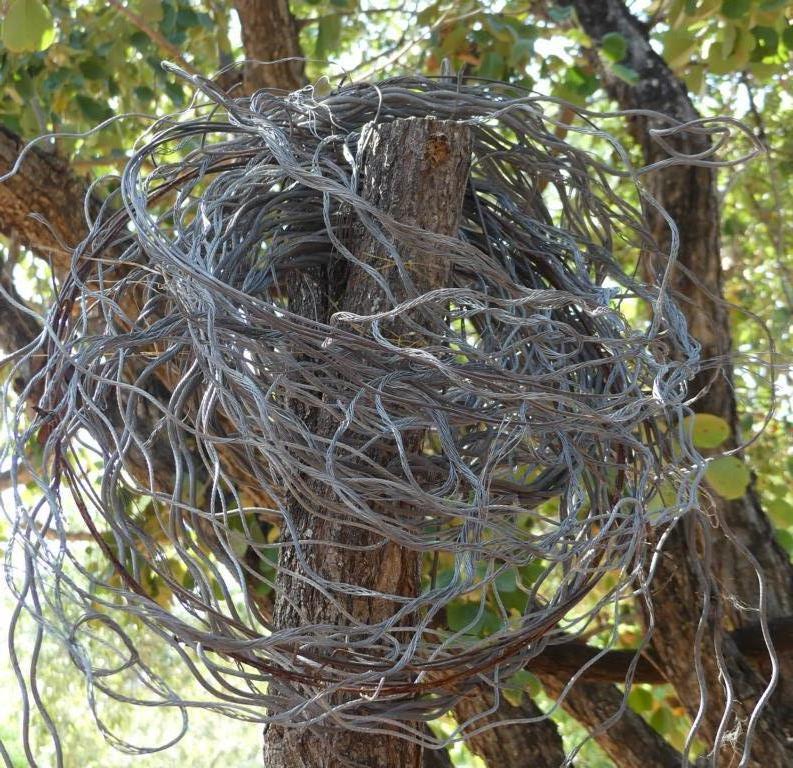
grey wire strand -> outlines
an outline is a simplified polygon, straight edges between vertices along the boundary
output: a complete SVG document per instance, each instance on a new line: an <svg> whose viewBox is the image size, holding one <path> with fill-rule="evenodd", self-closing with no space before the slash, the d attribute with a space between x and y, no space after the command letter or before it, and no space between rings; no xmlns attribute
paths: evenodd
<svg viewBox="0 0 793 768"><path fill-rule="evenodd" d="M562 102L498 83L466 84L412 77L347 85L318 100L310 87L284 97L264 90L244 99L224 95L211 81L170 68L196 88L189 110L157 121L143 136L91 222L37 343L15 362L37 371L6 414L14 476L33 476L39 498L27 504L17 483L5 575L20 605L46 635L62 643L88 682L89 702L106 737L120 749L143 754L168 745L133 745L108 731L96 712L96 691L127 704L178 708L186 730L188 708L202 707L251 721L396 734L434 748L491 726L464 722L452 737L433 739L414 723L438 717L475 684L499 688L549 643L569 642L603 612L618 621L617 605L638 596L647 604L656 550L646 535L699 512L697 491L705 466L682 422L689 412L687 383L703 363L669 287L679 241L674 224L647 192L624 147L596 124L605 116L573 107L577 119L566 125L550 115ZM446 238L396 221L362 197L355 156L366 123L424 116L467 122L475 141L459 236ZM387 595L325 578L308 564L305 547L346 545L301 537L288 509L294 499L303 508L421 553L428 568L440 556L449 564L444 584L432 576L418 596ZM326 324L290 312L284 286L305 270L335 270L366 269L380 290L377 310L365 315L337 311ZM421 294L404 271L400 300L377 270L356 260L348 239L355 226L375 237L399 268L401 251L420 248L451 265L451 284ZM276 629L269 613L279 586L279 549L294 548L300 572L348 622L342 627L313 623ZM653 136L670 154L664 164L731 165L749 158L677 155L667 138L685 130L709 134L719 150L744 129L729 118L682 124L656 114ZM145 625L206 690L206 700L185 700L138 654L135 634ZM82 564L82 552L67 536L77 514L101 546L107 567L99 572ZM395 608L388 620L368 625L342 608L349 596L385 599ZM47 720L33 673L26 683L14 654L16 619L9 642L23 694L25 731L35 708ZM660 253L645 224L650 209L664 216L672 232L670 253ZM331 439L310 431L294 404L319 409L337 427ZM446 608L463 600L479 607L466 626L450 628ZM654 282L641 282L623 265L648 257L661 266ZM409 456L401 437L417 429L427 434L432 451ZM641 304L646 320L633 327L619 309L628 298ZM146 587L153 576L173 594L173 604L162 606ZM366 452L374 443L391 445L393 460L381 467ZM581 605L608 572L617 578L581 615ZM518 612L504 605L510 578L526 605ZM124 692L123 675L134 674L150 698ZM101 480L83 465L86 453L102 462ZM474 631L487 614L495 624L486 636ZM115 668L91 659L116 654Z"/></svg>

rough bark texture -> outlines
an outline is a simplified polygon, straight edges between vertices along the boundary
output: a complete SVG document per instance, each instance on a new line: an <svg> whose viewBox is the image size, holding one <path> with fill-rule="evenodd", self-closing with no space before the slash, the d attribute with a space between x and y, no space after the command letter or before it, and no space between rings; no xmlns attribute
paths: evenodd
<svg viewBox="0 0 793 768"><path fill-rule="evenodd" d="M636 713L628 709L610 726L604 729L602 725L618 712L623 700L623 693L614 686L579 681L562 701L562 708L593 734L594 739L619 768L679 768L682 762L680 754L674 749ZM554 698L560 698L569 678L543 675L542 680L547 693Z"/></svg>
<svg viewBox="0 0 793 768"><path fill-rule="evenodd" d="M425 749L423 753L422 768L454 768L450 755L446 749L435 750Z"/></svg>
<svg viewBox="0 0 793 768"><path fill-rule="evenodd" d="M7 272L6 266L0 259L0 360L3 352L8 354L21 349L29 344L40 333L41 327L32 316L21 310L18 305L25 305L14 286L11 277ZM12 383L15 390L20 392L30 378L35 372L28 367L18 369L15 373L15 379Z"/></svg>
<svg viewBox="0 0 793 768"><path fill-rule="evenodd" d="M51 263L56 274L68 270L71 254L65 246L73 246L85 236L87 228L83 212L83 204L87 183L72 173L67 162L54 153L35 147L27 156L16 175L0 184L0 234ZM0 292L0 352L10 354L24 347L38 335L41 326L29 315L15 305L24 303L13 285L8 265L0 263L0 281L4 294ZM0 125L0 175L10 172L25 144L19 136ZM14 386L18 391L35 372L29 367L16 371ZM48 225L37 219L34 215L41 217Z"/></svg>
<svg viewBox="0 0 793 768"><path fill-rule="evenodd" d="M470 161L471 141L469 128L458 123L411 119L367 127L369 137L359 161L363 183L362 196L399 221L446 235L456 235ZM304 538L340 542L336 549L327 544L302 547L310 566L329 580L356 584L385 593L407 595L418 593L420 574L420 556L335 519L325 520L294 503L289 508ZM264 755L266 768L332 768L355 765L370 768L411 767L421 765L421 750L407 741L391 737L375 737L343 731L303 730L271 727L266 731ZM357 313L376 312L384 302L382 292L363 270L341 268L293 279L289 292L290 311L327 321L330 306ZM276 627L295 627L320 622L343 624L345 620L318 590L297 578L281 575L274 619ZM368 264L376 264L399 300L404 293L386 250L367 233L358 231L349 240L355 257ZM399 249L419 292L446 282L449 266L432 262L421 252L412 253ZM374 624L390 616L395 608L388 601L354 598L343 594L335 596L357 620ZM330 437L338 425L324 414L296 408L297 415L316 433ZM301 571L293 548L283 547L280 560L281 573ZM394 453L394 447L386 439L371 448L372 456L385 464ZM419 431L404 440L407 452L419 451L423 436ZM330 492L320 485L314 489L321 498ZM368 551L350 551L349 546L371 547Z"/></svg>
<svg viewBox="0 0 793 768"><path fill-rule="evenodd" d="M679 267L675 270L674 287L684 299L682 306L693 335L702 343L702 358L719 365L698 375L690 391L699 393L698 410L723 416L732 426L735 446L739 430L729 357L732 351L727 307L722 303L722 273L719 237L719 213L715 172L707 168L675 167L654 173L649 180L650 190L676 222L681 236ZM653 650L685 705L693 715L701 698L691 659L703 603L701 578L703 538L690 519L680 524L666 548L655 582L655 620L660 629L653 636ZM596 43L612 31L623 35L629 44L625 62L640 76L635 86L614 80L609 83L609 91L623 109L653 109L685 122L699 117L683 85L650 46L644 28L620 0L574 0L579 23ZM758 560L766 578L769 616L789 615L793 606L793 569L785 552L776 543L769 523L752 488L743 498L733 502L717 501L719 515ZM793 752L789 744L791 694L782 687L773 707L768 708L753 747L754 765L793 765ZM757 604L757 578L751 565L725 538L715 531L712 559L722 594L735 596L746 604ZM763 676L745 660L728 639L723 648L739 702L738 725L745 725L745 719L763 688ZM702 644L709 702L701 734L711 740L718 729L724 697L712 648L717 617L711 611L710 625ZM635 117L631 129L643 148L645 162L652 163L668 154L650 138L648 120ZM692 154L705 149L705 138L688 133L676 140L676 149ZM756 620L756 615L741 612L727 599L725 623L729 628ZM662 247L668 244L669 234L664 223L656 219L653 233Z"/></svg>
<svg viewBox="0 0 793 768"><path fill-rule="evenodd" d="M292 91L302 87L305 83L303 56L299 43L297 23L289 8L288 0L235 0L234 4L240 20L243 44L247 59L253 60L245 66L245 90L249 93L262 88L269 88ZM278 62L272 64L262 65L255 62ZM291 57L298 57L290 61L280 61Z"/></svg>
<svg viewBox="0 0 793 768"><path fill-rule="evenodd" d="M0 184L0 233L7 237L15 236L18 243L52 262L57 272L65 270L69 265L70 254L57 240L63 240L67 246L75 246L87 233L83 204L87 183L72 172L67 162L55 154L36 147L27 155L18 174ZM16 161L24 144L23 140L7 129L0 125L0 175L8 172ZM32 214L40 214L52 230L34 218Z"/></svg>
<svg viewBox="0 0 793 768"><path fill-rule="evenodd" d="M542 712L530 698L525 697L518 707L503 699L494 710L495 697L490 689L480 688L461 700L455 707L455 716L460 723L481 715L466 732L469 736L467 743L471 751L483 759L489 767L508 766L512 768L559 768L564 761L565 753L561 738L554 723L547 719L536 723L507 725L475 733L479 729L487 725L542 716Z"/></svg>

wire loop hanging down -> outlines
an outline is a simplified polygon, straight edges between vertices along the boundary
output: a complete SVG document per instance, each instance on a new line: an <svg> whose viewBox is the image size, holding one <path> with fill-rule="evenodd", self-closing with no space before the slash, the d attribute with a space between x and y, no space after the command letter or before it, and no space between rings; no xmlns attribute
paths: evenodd
<svg viewBox="0 0 793 768"><path fill-rule="evenodd" d="M501 688L545 648L581 636L604 614L617 626L621 600L649 600L652 528L662 533L680 514L695 511L703 463L685 429L687 382L698 369L698 350L668 289L675 253L658 253L642 213L653 207L626 152L590 112L565 105L576 116L559 139L558 101L500 84L459 84L414 77L347 85L317 100L310 87L284 98L265 92L233 99L202 78L182 73L197 89L190 111L160 120L141 138L109 196L95 211L90 233L77 249L38 343L22 361L36 371L8 417L16 473L32 474L38 491L32 502L19 485L6 573L23 609L65 646L95 694L178 707L201 706L253 720L393 733L434 746L442 742L414 724L444 712L474 684ZM429 116L470 126L471 164L456 237L398 222L362 195L357 156L366 124ZM313 554L341 559L361 541L375 563L387 545L418 553L424 569L415 594L384 593L330 578ZM207 689L207 701L184 700L150 666L138 640L143 633L171 646L174 657ZM286 584L306 584L343 619L276 625L272 611L292 596ZM334 311L333 294L354 270L364 269L372 282L372 312ZM401 258L419 251L449 268L445 284L422 291ZM319 319L293 311L288 290L309 275L328 312ZM687 129L724 136L735 124L716 121L687 126L656 115L659 139ZM389 255L381 270L356 258L353 240L366 235ZM295 522L296 507L332 524L340 535L325 541ZM84 545L68 539L80 519L93 536L105 567L87 565ZM349 607L360 600L378 600L388 609L370 622ZM713 157L671 157L668 163L718 163ZM649 283L633 276L640 257ZM384 272L396 270L398 290Z"/></svg>

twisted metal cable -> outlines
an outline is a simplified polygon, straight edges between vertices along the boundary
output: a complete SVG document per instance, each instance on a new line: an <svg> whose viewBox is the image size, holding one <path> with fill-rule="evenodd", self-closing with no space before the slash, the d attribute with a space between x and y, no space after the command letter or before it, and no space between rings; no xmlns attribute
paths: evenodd
<svg viewBox="0 0 793 768"><path fill-rule="evenodd" d="M620 603L637 597L650 606L648 582L655 553L646 534L695 511L703 458L693 448L683 417L688 415L686 382L699 370L698 348L669 292L669 275L676 257L674 222L671 253L662 254L648 233L646 213L658 208L617 139L597 127L598 115L572 106L576 119L562 125L554 116L560 103L504 84L462 84L416 77L352 84L316 99L312 87L285 97L263 92L232 99L202 77L181 73L196 89L187 112L161 119L142 136L101 207L85 207L92 228L77 248L43 332L18 363L36 371L8 415L12 472L32 476L38 489L33 501L18 483L5 571L19 604L12 620L12 660L24 691L25 712L37 707L57 744L34 674L26 682L13 645L13 633L23 610L37 621L39 645L47 634L63 643L86 678L92 707L98 692L123 702L181 708L193 705L260 722L396 733L434 748L478 728L474 719L448 739L434 738L418 724L444 713L475 684L499 689L547 646L582 636L603 613L613 617L615 642ZM362 196L356 157L366 123L431 116L470 125L474 143L460 229L456 239L435 234L394 220ZM305 554L345 552L345 538L323 541L298 528L291 511L298 506L350 533L368 531L373 559L387 542L421 554L424 578L418 595L384 594L318 573ZM382 295L369 315L338 311L320 321L292 311L286 287L302 275L319 274L332 292L334 275L365 269ZM421 249L450 265L450 284L421 293L403 268L399 292L355 255L350 233L365 232L384 246L400 270L400 251ZM206 701L185 700L147 662L136 638L147 631L169 648L207 692ZM273 606L290 601L285 576L310 584L344 622L297 622L286 627L273 622ZM656 141L685 130L709 134L718 149L739 126L730 119L682 125L656 114ZM106 569L84 565L84 548L68 539L78 518L100 548ZM391 607L382 621L365 622L347 608L353 599L376 599ZM738 162L677 155L667 142L668 164ZM641 257L657 279L647 283L625 270ZM384 465L371 460L371 445L389 446L390 458ZM140 753L165 746L134 746L106 732L118 747ZM402 438L420 432L426 436L418 454ZM307 409L333 426L311 430ZM628 302L640 307L633 325L621 310Z"/></svg>

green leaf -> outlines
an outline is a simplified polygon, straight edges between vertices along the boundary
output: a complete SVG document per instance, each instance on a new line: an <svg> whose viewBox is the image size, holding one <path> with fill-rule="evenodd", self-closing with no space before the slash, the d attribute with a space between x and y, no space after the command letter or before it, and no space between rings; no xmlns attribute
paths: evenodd
<svg viewBox="0 0 793 768"><path fill-rule="evenodd" d="M793 554L793 534L786 530L782 529L777 529L774 534L777 541L789 554Z"/></svg>
<svg viewBox="0 0 793 768"><path fill-rule="evenodd" d="M196 584L195 579L192 573L189 569L185 569L181 579L181 584L185 589L192 590Z"/></svg>
<svg viewBox="0 0 793 768"><path fill-rule="evenodd" d="M738 234L741 230L741 223L739 218L735 216L728 216L724 219L723 226L723 230L726 235L733 236ZM747 424L742 424L743 429L749 429L754 420L750 417Z"/></svg>
<svg viewBox="0 0 793 768"><path fill-rule="evenodd" d="M175 106L179 107L185 104L185 98L184 91L181 85L175 82L168 81L164 87L166 93Z"/></svg>
<svg viewBox="0 0 793 768"><path fill-rule="evenodd" d="M577 65L567 69L565 76L565 84L571 88L578 94L585 97L592 95L599 88L599 80L595 75L586 72Z"/></svg>
<svg viewBox="0 0 793 768"><path fill-rule="evenodd" d="M446 609L447 626L453 631L457 632L469 626L469 632L476 631L473 623L479 613L480 607L479 603L466 602L458 600L449 604Z"/></svg>
<svg viewBox="0 0 793 768"><path fill-rule="evenodd" d="M437 0L428 6L419 11L416 17L416 22L418 26L427 26L432 24L436 19L439 13L439 3Z"/></svg>
<svg viewBox="0 0 793 768"><path fill-rule="evenodd" d="M657 487L654 494L647 505L647 511L656 513L664 510L674 503L677 497L677 492L675 487L671 482L664 480Z"/></svg>
<svg viewBox="0 0 793 768"><path fill-rule="evenodd" d="M51 72L44 79L42 86L44 91L48 93L52 93L63 87L64 84L75 78L75 74L71 68L61 67Z"/></svg>
<svg viewBox="0 0 793 768"><path fill-rule="evenodd" d="M516 575L515 571L510 569L498 575L495 580L496 589L501 593L515 592L518 588Z"/></svg>
<svg viewBox="0 0 793 768"><path fill-rule="evenodd" d="M481 77L496 80L501 80L504 73L504 57L497 53L488 51L483 57L476 71Z"/></svg>
<svg viewBox="0 0 793 768"><path fill-rule="evenodd" d="M560 23L569 20L573 14L573 5L553 5L549 11L549 16L554 22Z"/></svg>
<svg viewBox="0 0 793 768"><path fill-rule="evenodd" d="M745 494L751 479L750 471L747 465L739 458L735 456L723 456L709 462L705 474L706 479L715 492L721 497L729 500L741 498Z"/></svg>
<svg viewBox="0 0 793 768"><path fill-rule="evenodd" d="M685 73L682 78L689 91L694 94L701 94L705 80L705 67L702 65L691 65Z"/></svg>
<svg viewBox="0 0 793 768"><path fill-rule="evenodd" d="M455 577L455 568L447 567L449 568L443 568L438 571L436 575L434 589L440 589L444 588L450 585Z"/></svg>
<svg viewBox="0 0 793 768"><path fill-rule="evenodd" d="M519 670L508 679L502 689L502 694L507 701L514 706L519 706L522 702L524 692L528 691L531 695L535 695L540 692L541 687L537 678L532 674L525 670Z"/></svg>
<svg viewBox="0 0 793 768"><path fill-rule="evenodd" d="M670 710L664 706L654 711L649 721L651 726L660 734L666 734L674 727L675 723L674 719Z"/></svg>
<svg viewBox="0 0 793 768"><path fill-rule="evenodd" d="M767 504L767 509L772 519L777 526L788 527L793 526L793 505L783 499L776 498Z"/></svg>
<svg viewBox="0 0 793 768"><path fill-rule="evenodd" d="M729 436L731 431L728 423L721 417L708 413L700 413L684 418L684 427L691 435L693 443L696 447L707 449L715 448L722 444Z"/></svg>
<svg viewBox="0 0 793 768"><path fill-rule="evenodd" d="M248 538L242 531L234 529L230 527L227 533L227 541L234 554L238 558L243 558L247 551L248 545Z"/></svg>
<svg viewBox="0 0 793 768"><path fill-rule="evenodd" d="M140 52L145 53L151 45L151 41L147 34L140 31L136 31L131 34L129 39L131 44Z"/></svg>
<svg viewBox="0 0 793 768"><path fill-rule="evenodd" d="M675 68L685 63L689 55L697 46L698 42L695 33L685 29L672 29L662 35L664 58L671 67Z"/></svg>
<svg viewBox="0 0 793 768"><path fill-rule="evenodd" d="M186 41L186 35L183 29L177 23L177 11L175 5L171 3L164 3L163 8L164 14L160 26L161 31L171 43L178 45Z"/></svg>
<svg viewBox="0 0 793 768"><path fill-rule="evenodd" d="M207 30L214 30L215 26L215 23L212 17L207 13L202 11L197 13L198 25L203 28Z"/></svg>
<svg viewBox="0 0 793 768"><path fill-rule="evenodd" d="M633 686L628 697L628 704L635 712L648 712L652 710L654 705L654 699L652 693L646 689L638 686Z"/></svg>
<svg viewBox="0 0 793 768"><path fill-rule="evenodd" d="M687 0L686 9L686 14L693 17L695 20L703 18L711 14L720 7L722 0Z"/></svg>
<svg viewBox="0 0 793 768"><path fill-rule="evenodd" d="M736 37L731 56L733 67L733 71L737 71L746 65L749 60L756 43L755 37L747 30L743 28L737 31Z"/></svg>
<svg viewBox="0 0 793 768"><path fill-rule="evenodd" d="M758 9L765 12L774 11L786 7L790 2L790 0L764 0L759 4Z"/></svg>
<svg viewBox="0 0 793 768"><path fill-rule="evenodd" d="M452 55L461 50L467 38L468 30L464 25L458 25L447 34L443 38L440 48L442 52L447 55Z"/></svg>
<svg viewBox="0 0 793 768"><path fill-rule="evenodd" d="M617 63L611 65L611 70L615 76L631 85L634 85L638 83L640 78L637 72L631 67Z"/></svg>
<svg viewBox="0 0 793 768"><path fill-rule="evenodd" d="M518 707L522 704L524 696L523 690L519 688L504 687L501 692L505 700L514 707Z"/></svg>
<svg viewBox="0 0 793 768"><path fill-rule="evenodd" d="M142 102L150 102L154 100L156 95L154 91L150 87L146 86L137 86L133 91L135 98Z"/></svg>
<svg viewBox="0 0 793 768"><path fill-rule="evenodd" d="M776 30L770 27L760 26L756 26L750 30L755 39L756 43L751 55L751 61L761 61L768 57L774 56L778 51L780 37Z"/></svg>
<svg viewBox="0 0 793 768"><path fill-rule="evenodd" d="M87 80L97 80L104 79L107 75L104 63L99 59L95 57L92 57L79 63L79 70Z"/></svg>
<svg viewBox="0 0 793 768"><path fill-rule="evenodd" d="M739 19L748 13L751 4L751 0L723 0L721 8L721 14L727 18L734 19Z"/></svg>
<svg viewBox="0 0 793 768"><path fill-rule="evenodd" d="M521 581L525 584L532 584L546 571L546 564L541 560L537 559L533 559L529 564L520 568L519 571L521 577Z"/></svg>
<svg viewBox="0 0 793 768"><path fill-rule="evenodd" d="M601 48L605 56L611 61L615 63L622 61L626 56L628 49L628 43L624 36L616 32L610 32L603 36L601 43Z"/></svg>
<svg viewBox="0 0 793 768"><path fill-rule="evenodd" d="M734 71L733 63L729 57L729 53L725 54L724 43L716 42L711 45L707 56L708 69L711 74L718 75L724 75Z"/></svg>
<svg viewBox="0 0 793 768"><path fill-rule="evenodd" d="M55 31L51 14L45 5L39 0L11 0L3 23L2 36L2 41L6 48L13 52L32 52L46 50L52 43L55 36Z"/></svg>
<svg viewBox="0 0 793 768"><path fill-rule="evenodd" d="M519 40L511 47L508 64L512 67L519 67L526 64L534 52L534 45L535 39L527 37Z"/></svg>
<svg viewBox="0 0 793 768"><path fill-rule="evenodd" d="M516 39L516 32L509 24L504 22L496 15L488 15L484 17L484 23L492 38L498 41L512 44Z"/></svg>
<svg viewBox="0 0 793 768"><path fill-rule="evenodd" d="M77 94L75 98L78 107L86 119L94 123L100 123L112 117L113 112L106 103L104 104L91 97L84 94Z"/></svg>
<svg viewBox="0 0 793 768"><path fill-rule="evenodd" d="M779 65L771 62L751 62L749 65L749 71L758 82L763 83L769 82L779 71Z"/></svg>
<svg viewBox="0 0 793 768"><path fill-rule="evenodd" d="M187 29L196 26L200 26L200 22L197 14L193 9L188 7L189 8L181 8L177 13L175 22L177 26L183 29Z"/></svg>
<svg viewBox="0 0 793 768"><path fill-rule="evenodd" d="M337 15L323 17L318 26L318 32L315 47L315 56L321 59L325 59L332 52L338 47L341 33L341 17Z"/></svg>
<svg viewBox="0 0 793 768"><path fill-rule="evenodd" d="M499 598L501 602L508 611L514 611L519 617L525 613L528 597L525 593L518 589L510 591L503 591L499 592Z"/></svg>

